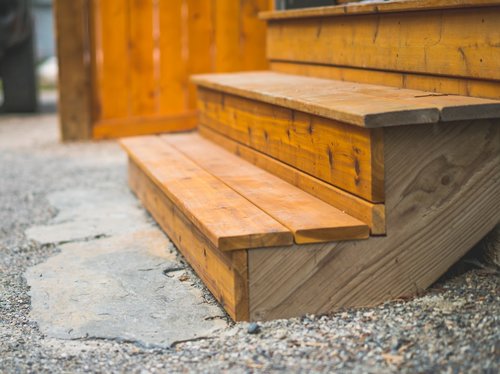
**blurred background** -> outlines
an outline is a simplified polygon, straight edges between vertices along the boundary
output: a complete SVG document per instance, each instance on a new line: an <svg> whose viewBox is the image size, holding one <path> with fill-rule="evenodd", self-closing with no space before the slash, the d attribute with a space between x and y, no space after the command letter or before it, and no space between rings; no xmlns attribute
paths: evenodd
<svg viewBox="0 0 500 374"><path fill-rule="evenodd" d="M0 112L34 112L40 110L55 110L57 78L57 64L53 20L53 0L0 0ZM46 102L50 103L47 109Z"/></svg>

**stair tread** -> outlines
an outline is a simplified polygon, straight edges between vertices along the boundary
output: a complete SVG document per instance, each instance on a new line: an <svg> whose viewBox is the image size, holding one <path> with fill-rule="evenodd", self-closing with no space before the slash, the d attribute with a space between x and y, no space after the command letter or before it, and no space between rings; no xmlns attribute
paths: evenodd
<svg viewBox="0 0 500 374"><path fill-rule="evenodd" d="M156 136L142 136L122 139L120 143L127 152L129 156L153 181L174 204L208 239L215 247L223 251L274 246L292 245L293 237L288 229L232 189L187 158L181 153Z"/></svg>
<svg viewBox="0 0 500 374"><path fill-rule="evenodd" d="M289 229L294 235L295 242L299 244L344 240L363 239L369 237L369 229L368 225L279 178L233 154L196 133L189 134L177 134L161 135L162 139L212 175L216 177Z"/></svg>
<svg viewBox="0 0 500 374"><path fill-rule="evenodd" d="M265 20L274 20L333 16L349 16L355 14L368 14L373 13L377 14L384 13L418 11L424 10L445 9L453 9L471 7L493 6L497 4L497 0L462 0L458 1L440 0L418 0L414 1L402 0L389 0L391 1L379 0L381 1L359 2L351 2L344 4L328 6L287 10L276 10L266 11L259 13L259 18Z"/></svg>
<svg viewBox="0 0 500 374"><path fill-rule="evenodd" d="M441 121L451 121L500 117L500 101L471 97L448 95L416 90L309 77L266 71L252 72L195 75L192 79L199 86L264 102L325 117L359 126L371 128L405 125L435 123Z"/></svg>

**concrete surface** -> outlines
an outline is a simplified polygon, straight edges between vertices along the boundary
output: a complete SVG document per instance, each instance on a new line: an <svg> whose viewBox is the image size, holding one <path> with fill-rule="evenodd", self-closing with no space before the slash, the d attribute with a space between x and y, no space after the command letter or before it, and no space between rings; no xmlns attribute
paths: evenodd
<svg viewBox="0 0 500 374"><path fill-rule="evenodd" d="M219 307L205 303L202 292L186 281L186 267L176 258L173 245L156 226L125 186L110 183L97 188L61 190L47 196L48 201L59 213L46 224L32 227L26 231L26 237L42 245L55 244L62 252L43 263L29 269L25 275L29 286L32 303L31 318L38 323L42 332L50 337L69 339L96 338L133 342L148 347L169 347L172 343L210 335L220 328L225 327L224 314Z"/></svg>

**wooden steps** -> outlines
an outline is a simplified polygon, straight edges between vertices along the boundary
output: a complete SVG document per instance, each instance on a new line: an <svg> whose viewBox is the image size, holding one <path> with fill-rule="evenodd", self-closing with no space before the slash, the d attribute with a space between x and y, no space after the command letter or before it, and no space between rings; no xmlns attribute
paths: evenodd
<svg viewBox="0 0 500 374"><path fill-rule="evenodd" d="M422 124L482 118L496 118L500 116L500 101L470 97L431 93L422 91L323 79L268 71L258 72L197 75L192 78L198 86L266 103L284 107L362 127L371 128L417 124Z"/></svg>
<svg viewBox="0 0 500 374"><path fill-rule="evenodd" d="M383 127L417 124L426 124L477 118L500 118L500 101L448 95L436 96L427 92L314 78L271 72L251 72L195 76L194 80L199 86L200 128L207 127L233 140L256 150L354 195L373 203L384 202Z"/></svg>
<svg viewBox="0 0 500 374"><path fill-rule="evenodd" d="M129 156L129 185L234 320L264 320L327 312L344 307L373 305L394 298L413 295L434 282L500 221L500 90L498 34L498 0L413 0L359 4L263 14L268 23L268 50L272 71L194 76L198 88L198 133L176 134L125 139L121 141Z"/></svg>
<svg viewBox="0 0 500 374"><path fill-rule="evenodd" d="M255 166L232 154L196 134L187 135L165 135L160 137L197 164L272 217L290 230L293 235L295 243L299 244L339 240L362 239L368 237L369 230L367 225L332 206L314 197L281 179Z"/></svg>
<svg viewBox="0 0 500 374"><path fill-rule="evenodd" d="M234 320L248 320L247 251L253 248L294 248L294 243L300 244L361 239L367 239L370 231L368 225L292 185L219 147L195 134L162 135L121 139L121 144L129 156L129 181L131 188L176 245Z"/></svg>
<svg viewBox="0 0 500 374"><path fill-rule="evenodd" d="M369 229L367 225L332 206L215 145L196 134L182 135L170 135L127 138L121 141L122 145L137 166L142 169L210 241L216 248L223 251L261 247L290 245L294 242L299 243L309 243L341 240L362 239L368 237Z"/></svg>

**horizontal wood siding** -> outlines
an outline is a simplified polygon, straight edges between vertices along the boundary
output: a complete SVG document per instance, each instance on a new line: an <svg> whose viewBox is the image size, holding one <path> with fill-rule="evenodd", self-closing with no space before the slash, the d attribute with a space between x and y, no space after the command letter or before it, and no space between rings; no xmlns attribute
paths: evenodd
<svg viewBox="0 0 500 374"><path fill-rule="evenodd" d="M273 62L284 61L378 70L500 81L500 6L484 8L452 9L394 13L302 18L277 20L270 20L268 31L268 56Z"/></svg>
<svg viewBox="0 0 500 374"><path fill-rule="evenodd" d="M288 164L331 184L373 202L380 202L384 200L383 175L382 129L369 129L348 125L332 120L293 110L201 88L199 92L200 123L232 139Z"/></svg>

